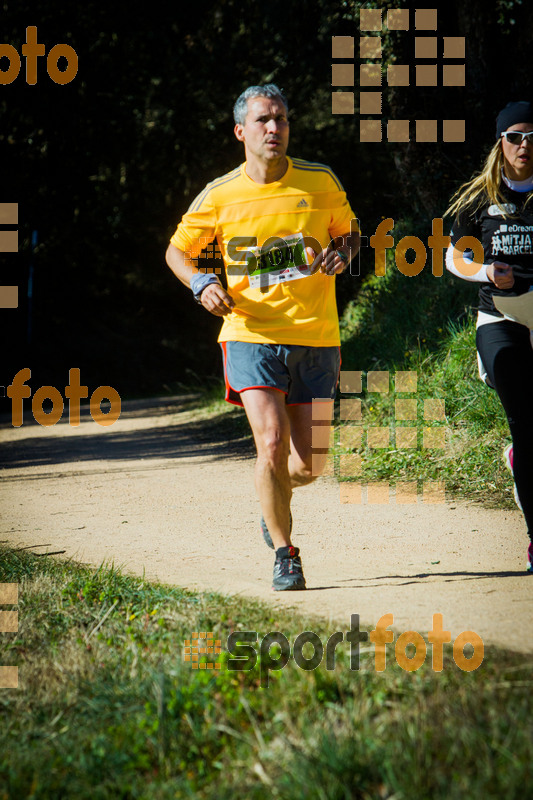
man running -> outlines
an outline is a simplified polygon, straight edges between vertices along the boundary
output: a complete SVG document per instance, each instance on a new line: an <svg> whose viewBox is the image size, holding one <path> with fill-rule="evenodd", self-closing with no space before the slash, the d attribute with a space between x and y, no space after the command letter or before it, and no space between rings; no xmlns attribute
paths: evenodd
<svg viewBox="0 0 533 800"><path fill-rule="evenodd" d="M356 221L340 182L327 166L286 156L289 133L287 100L275 84L248 87L234 104L235 137L244 144L246 163L208 184L189 207L172 238L165 257L170 268L206 310L224 319L218 340L222 346L227 401L244 407L253 433L257 451L255 483L262 510L261 528L266 543L276 551L273 587L277 591L306 589L299 550L291 544L292 519L290 509L292 489L311 483L324 470L327 454L327 439L340 367L340 344L334 275L344 271L360 246ZM191 262L215 237L224 259L228 288L226 292L216 275L198 271ZM325 440L316 436L319 425L324 427ZM311 428L315 427L315 448Z"/></svg>

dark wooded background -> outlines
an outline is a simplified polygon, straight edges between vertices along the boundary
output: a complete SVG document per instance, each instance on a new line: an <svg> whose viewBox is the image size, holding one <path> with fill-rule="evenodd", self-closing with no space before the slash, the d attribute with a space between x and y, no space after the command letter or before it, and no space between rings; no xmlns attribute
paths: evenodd
<svg viewBox="0 0 533 800"><path fill-rule="evenodd" d="M27 25L35 25L47 51L57 43L69 43L79 56L79 75L68 85L58 86L46 74L45 58L39 59L38 84L25 84L25 66L14 83L0 87L2 201L19 202L20 253L1 257L1 283L20 285L20 307L1 311L3 352L0 384L8 384L20 367L32 368L31 386L67 384L69 367L78 367L90 390L107 383L126 396L163 392L183 382L221 373L216 336L220 323L197 306L164 264L164 251L178 220L205 183L242 162L242 148L233 135L232 104L246 85L275 81L286 91L291 107L291 154L330 164L342 180L365 233L372 234L382 217L394 217L403 231L428 237L432 216L441 216L454 189L470 176L494 139L494 115L508 100L531 97L531 15L524 1L449 0L439 5L439 29L436 35L466 36L466 88L384 89L385 118L466 118L467 140L464 144L359 144L359 117L331 115L331 36L359 36L359 4L330 0L271 0L267 3L218 0L190 4L88 1L81 5L48 0L46 4L7 0L0 11L0 40L21 50ZM412 63L414 31L384 35L384 62ZM346 278L338 281L339 307L356 300L360 280ZM364 3L364 7L435 8L437 2ZM30 316L26 295L30 263L33 267L33 302ZM372 257L362 253L362 272L372 269ZM38 232L38 249L31 253L31 231Z"/></svg>

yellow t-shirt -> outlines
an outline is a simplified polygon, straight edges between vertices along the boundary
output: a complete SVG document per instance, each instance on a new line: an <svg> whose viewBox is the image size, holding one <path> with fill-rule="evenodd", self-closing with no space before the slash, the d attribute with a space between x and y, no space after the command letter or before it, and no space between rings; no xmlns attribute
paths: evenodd
<svg viewBox="0 0 533 800"><path fill-rule="evenodd" d="M238 251L246 250L246 244L236 248L233 241L228 254L228 243L235 237L246 237L261 247L270 237L286 237L299 233L317 240L321 248L327 247L331 239L351 231L359 230L341 183L327 166L299 159L288 158L288 169L280 181L264 184L254 182L245 172L245 163L209 184L192 203L171 239L171 243L192 258L196 258L202 249L216 238L224 260L229 292L236 303L234 310L224 318L218 342L237 341L315 346L334 346L340 343L335 291L335 278L318 271L313 275L268 286L266 291L251 287L244 260Z"/></svg>

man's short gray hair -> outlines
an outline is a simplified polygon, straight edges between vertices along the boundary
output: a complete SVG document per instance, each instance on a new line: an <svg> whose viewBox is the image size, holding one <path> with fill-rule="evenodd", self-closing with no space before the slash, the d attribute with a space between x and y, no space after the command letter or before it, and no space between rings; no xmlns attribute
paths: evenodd
<svg viewBox="0 0 533 800"><path fill-rule="evenodd" d="M234 119L236 124L244 124L245 122L248 109L248 100L257 97L266 97L270 99L280 99L288 112L288 105L287 100L282 91L276 84L270 83L268 84L251 86L242 92L235 103L233 110Z"/></svg>

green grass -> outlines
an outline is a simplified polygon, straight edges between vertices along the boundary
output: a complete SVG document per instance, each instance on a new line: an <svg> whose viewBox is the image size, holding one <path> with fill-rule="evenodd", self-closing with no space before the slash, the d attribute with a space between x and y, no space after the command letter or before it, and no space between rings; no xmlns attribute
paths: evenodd
<svg viewBox="0 0 533 800"><path fill-rule="evenodd" d="M250 671L230 671L222 655L222 671L192 670L183 660L183 643L194 630L213 631L224 647L230 631L257 630L260 639L269 631L282 631L291 643L303 630L314 630L324 643L333 630L327 623L237 597L201 594L149 583L106 566L90 569L47 557L2 549L0 553L0 581L19 583L19 631L0 637L0 664L19 666L20 689L0 689L0 799L75 798L97 800L121 798L279 798L283 800L365 798L523 798L533 786L530 764L532 726L530 705L531 659L486 648L484 663L472 673L457 669L446 644L444 671L433 673L429 654L420 670L408 673L393 663L393 645L389 645L386 671L375 672L373 645L362 643L361 670L351 672L346 645L338 645L335 669L304 671L292 663L270 674L269 688L261 688L260 664Z"/></svg>
<svg viewBox="0 0 533 800"><path fill-rule="evenodd" d="M458 287L449 277L435 278L429 273L412 278L405 277L389 264L386 277L367 277L356 300L348 306L340 323L343 343L343 370L388 370L391 376L391 391L387 394L362 392L364 430L372 426L390 427L392 444L386 448L373 449L365 445L355 450L362 458L361 481L444 481L448 493L502 507L514 507L511 476L506 470L502 457L503 447L511 441L507 421L496 393L478 378L475 341L475 314L462 304L468 300L475 304L477 287L468 284ZM395 373L402 370L416 371L418 378L417 394L395 393L393 377ZM419 401L417 419L412 421L395 421L395 402L397 398L415 398ZM416 425L419 431L417 449L397 448L394 444L395 428ZM423 447L422 428L445 426L446 449L427 449ZM423 416L423 399L444 399L446 416L444 422L427 422ZM334 451L337 456L350 452L350 448L340 447L338 432Z"/></svg>

